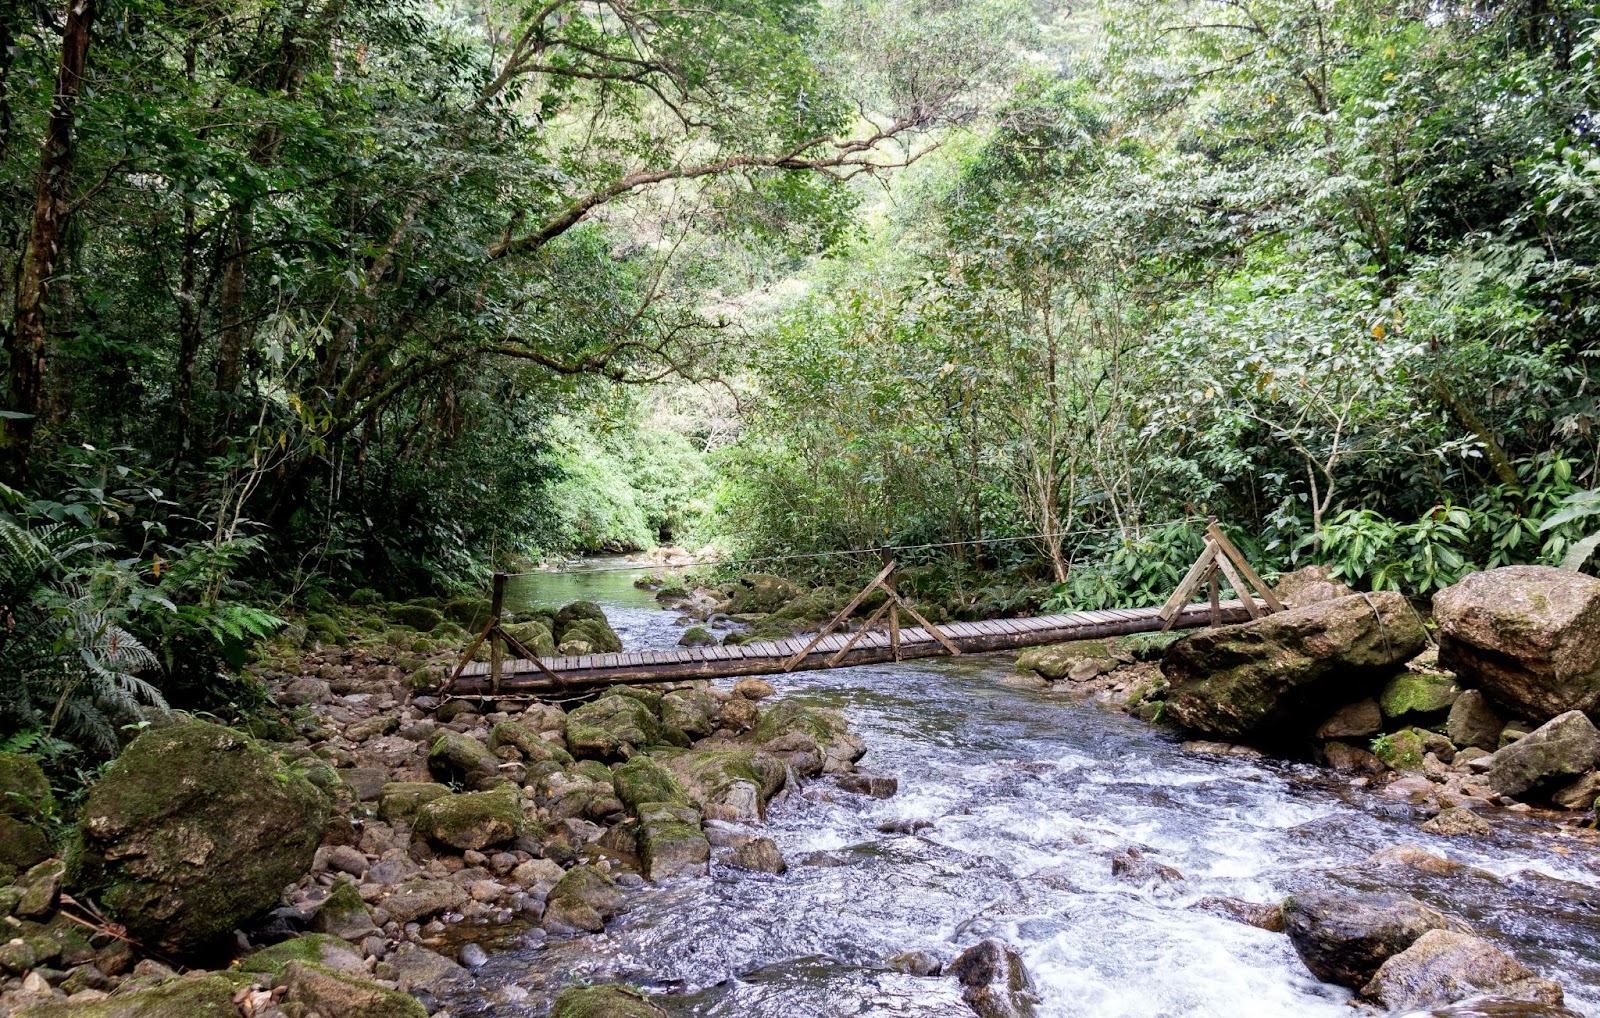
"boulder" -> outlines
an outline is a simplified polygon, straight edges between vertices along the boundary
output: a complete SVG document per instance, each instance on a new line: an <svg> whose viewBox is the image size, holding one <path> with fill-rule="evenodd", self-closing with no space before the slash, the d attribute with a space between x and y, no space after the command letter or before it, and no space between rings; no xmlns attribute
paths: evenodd
<svg viewBox="0 0 1600 1018"><path fill-rule="evenodd" d="M126 990L110 997L90 1003L66 1000L42 1002L23 1007L13 1013L12 1018L237 1018L239 1012L233 998L253 981L234 972L195 972L184 976L165 979L154 985Z"/></svg>
<svg viewBox="0 0 1600 1018"><path fill-rule="evenodd" d="M1032 671L1048 680L1056 681L1075 677L1075 681L1082 681L1117 667L1118 662L1114 659L1105 640L1085 640L1028 648L1018 653L1015 664L1019 671Z"/></svg>
<svg viewBox="0 0 1600 1018"><path fill-rule="evenodd" d="M47 777L34 759L22 754L0 753L0 875L9 869L25 870L36 865L51 855L51 846L42 824L55 813L55 803Z"/></svg>
<svg viewBox="0 0 1600 1018"><path fill-rule="evenodd" d="M1377 774L1385 769L1384 763L1369 750L1338 741L1330 741L1323 746L1323 761L1329 767L1338 771L1361 774Z"/></svg>
<svg viewBox="0 0 1600 1018"><path fill-rule="evenodd" d="M402 923L417 921L460 908L468 901L468 893L457 884L447 880L419 879L406 882L395 892L382 900L381 906L395 920Z"/></svg>
<svg viewBox="0 0 1600 1018"><path fill-rule="evenodd" d="M703 627L695 626L686 630L679 639L678 644L685 647L703 647L716 645L717 639L712 633Z"/></svg>
<svg viewBox="0 0 1600 1018"><path fill-rule="evenodd" d="M503 625L501 630L535 656L542 657L554 656L556 649L556 643L549 628L544 623L537 621L514 623Z"/></svg>
<svg viewBox="0 0 1600 1018"><path fill-rule="evenodd" d="M823 753L822 771L826 773L847 773L866 752L865 742L850 731L844 717L831 709L808 706L794 699L782 699L761 712L756 723L740 740L765 746L793 734L803 734L813 740Z"/></svg>
<svg viewBox="0 0 1600 1018"><path fill-rule="evenodd" d="M377 973L380 977L393 980L400 990L409 992L415 989L432 990L442 981L463 976L467 970L456 962L438 953L413 944L404 943L377 968Z"/></svg>
<svg viewBox="0 0 1600 1018"><path fill-rule="evenodd" d="M1387 959L1361 993L1394 1012L1455 1002L1480 994L1488 993L1507 998L1556 1005L1562 1005L1564 996L1561 986L1538 976L1511 957L1480 937L1454 930L1436 929L1426 932L1402 952Z"/></svg>
<svg viewBox="0 0 1600 1018"><path fill-rule="evenodd" d="M735 848L728 861L731 866L751 871L780 874L787 870L787 864L776 844L768 837L755 837Z"/></svg>
<svg viewBox="0 0 1600 1018"><path fill-rule="evenodd" d="M419 605L408 604L394 607L389 612L390 618L398 624L408 626L420 632L433 632L444 620L444 616L439 610Z"/></svg>
<svg viewBox="0 0 1600 1018"><path fill-rule="evenodd" d="M503 721L495 724L491 730L487 745L491 754L498 756L500 750L508 746L516 749L521 759L529 763L553 761L563 765L572 763L572 757L563 747L547 741L517 721Z"/></svg>
<svg viewBox="0 0 1600 1018"><path fill-rule="evenodd" d="M1377 702L1370 698L1343 706L1327 718L1315 732L1318 739L1336 739L1363 738L1375 735L1382 731L1383 715Z"/></svg>
<svg viewBox="0 0 1600 1018"><path fill-rule="evenodd" d="M1471 997L1457 1003L1436 1006L1420 1011L1410 1012L1406 1018L1585 1018L1580 1013L1560 1005L1546 1004L1493 995Z"/></svg>
<svg viewBox="0 0 1600 1018"><path fill-rule="evenodd" d="M963 987L962 997L980 1018L1025 1018L1034 1014L1039 998L1019 954L1006 944L991 938L980 942L962 952L945 970L945 975L954 977Z"/></svg>
<svg viewBox="0 0 1600 1018"><path fill-rule="evenodd" d="M618 913L625 899L623 892L608 876L588 864L571 868L552 889L546 899L542 925L548 931L557 933L600 932L604 927L604 920Z"/></svg>
<svg viewBox="0 0 1600 1018"><path fill-rule="evenodd" d="M462 733L446 729L439 732L430 747L427 756L428 769L442 782L453 782L471 789L486 789L503 782L499 768L502 761L495 757L485 744Z"/></svg>
<svg viewBox="0 0 1600 1018"><path fill-rule="evenodd" d="M643 874L648 880L659 881L685 876L705 875L709 870L710 845L701 831L699 814L689 806L665 802L652 802L639 807L636 834L636 844Z"/></svg>
<svg viewBox="0 0 1600 1018"><path fill-rule="evenodd" d="M664 727L677 729L692 738L700 738L710 735L715 727L715 721L722 704L714 695L706 691L676 691L663 696L661 704L661 720Z"/></svg>
<svg viewBox="0 0 1600 1018"><path fill-rule="evenodd" d="M240 972L263 976L270 980L278 979L291 963L312 964L330 970L361 974L366 971L362 955L349 943L333 935L313 933L283 941L252 953L241 960L237 967Z"/></svg>
<svg viewBox="0 0 1600 1018"><path fill-rule="evenodd" d="M617 797L627 809L636 813L648 803L684 804L688 801L683 789L670 771L648 756L640 755L613 768L611 774L613 788Z"/></svg>
<svg viewBox="0 0 1600 1018"><path fill-rule="evenodd" d="M1513 714L1541 721L1572 710L1592 711L1600 704L1600 580L1577 572L1541 566L1510 566L1476 573L1435 594L1433 608L1439 628L1440 664L1455 671L1464 685L1482 689L1490 699Z"/></svg>
<svg viewBox="0 0 1600 1018"><path fill-rule="evenodd" d="M1281 574L1274 586L1274 591L1283 603L1290 607L1300 607L1308 604L1337 599L1352 594L1352 589L1335 578L1332 568L1322 565L1312 565L1292 572Z"/></svg>
<svg viewBox="0 0 1600 1018"><path fill-rule="evenodd" d="M1550 795L1551 801L1563 809L1588 812L1594 810L1600 797L1600 772L1590 772L1568 785L1564 786Z"/></svg>
<svg viewBox="0 0 1600 1018"><path fill-rule="evenodd" d="M1506 723L1493 708L1481 690L1467 689L1461 691L1451 706L1446 725L1446 734L1457 747L1476 747L1492 752L1498 748L1500 735Z"/></svg>
<svg viewBox="0 0 1600 1018"><path fill-rule="evenodd" d="M1470 928L1463 922L1407 896L1337 890L1299 892L1285 900L1281 909L1286 932L1302 960L1317 979L1355 989L1366 985L1385 961L1405 950L1427 931L1446 929L1470 933Z"/></svg>
<svg viewBox="0 0 1600 1018"><path fill-rule="evenodd" d="M1593 770L1600 759L1600 732L1580 710L1572 710L1558 716L1524 737L1497 751L1491 759L1487 775L1488 784L1499 794L1517 796L1537 788L1555 783L1568 784L1572 779Z"/></svg>
<svg viewBox="0 0 1600 1018"><path fill-rule="evenodd" d="M621 760L631 757L642 748L660 742L661 727L658 719L648 706L637 698L614 692L569 712L565 722L565 738L569 751L578 759Z"/></svg>
<svg viewBox="0 0 1600 1018"><path fill-rule="evenodd" d="M735 697L751 701L759 701L775 695L776 691L772 684L766 680L758 678L746 678L735 683L732 692Z"/></svg>
<svg viewBox="0 0 1600 1018"><path fill-rule="evenodd" d="M1424 832L1441 836L1485 836L1491 833L1490 824L1469 808L1459 806L1446 809L1423 824L1421 828Z"/></svg>
<svg viewBox="0 0 1600 1018"><path fill-rule="evenodd" d="M649 1001L645 995L635 987L613 986L574 987L564 990L554 1002L550 1018L666 1018L666 1013Z"/></svg>
<svg viewBox="0 0 1600 1018"><path fill-rule="evenodd" d="M284 989L284 1003L298 1006L301 1013L329 1018L427 1018L428 1012L418 1000L404 993L386 988L367 979L313 964L296 961L287 965L279 982Z"/></svg>
<svg viewBox="0 0 1600 1018"><path fill-rule="evenodd" d="M1458 693L1453 676L1445 673L1407 670L1394 677L1385 687L1378 701L1383 716L1390 721L1418 721L1425 717L1442 714L1450 708Z"/></svg>
<svg viewBox="0 0 1600 1018"><path fill-rule="evenodd" d="M690 802L703 812L721 819L758 820L766 804L785 784L788 776L784 764L776 757L763 751L729 747L658 752L658 757L684 790Z"/></svg>
<svg viewBox="0 0 1600 1018"><path fill-rule="evenodd" d="M792 582L774 575L754 573L742 576L735 587L726 610L731 614L759 613L763 614L775 612L800 594L798 587Z"/></svg>
<svg viewBox="0 0 1600 1018"><path fill-rule="evenodd" d="M144 944L177 955L192 954L228 936L235 927L276 904L284 888L308 872L329 817L328 799L297 771L237 731L198 721L183 721L141 734L123 752L91 790L83 806L69 874L70 886L97 897L105 911Z"/></svg>
<svg viewBox="0 0 1600 1018"><path fill-rule="evenodd" d="M602 608L593 602L579 601L563 607L554 618L552 629L556 643L582 642L589 645L593 653L619 653L622 648L620 639L610 625Z"/></svg>
<svg viewBox="0 0 1600 1018"><path fill-rule="evenodd" d="M378 816L386 822L408 822L414 819L421 806L437 798L450 794L450 787L434 782L391 782L384 785L380 792L378 802Z"/></svg>
<svg viewBox="0 0 1600 1018"><path fill-rule="evenodd" d="M379 932L370 912L355 883L349 880L340 880L334 886L328 897L322 902L312 920L311 927L313 931L331 935L352 942L359 942L365 937Z"/></svg>
<svg viewBox="0 0 1600 1018"><path fill-rule="evenodd" d="M413 833L436 844L464 851L483 849L511 842L523 832L525 824L520 795L512 785L492 791L451 794L435 798L418 808Z"/></svg>
<svg viewBox="0 0 1600 1018"><path fill-rule="evenodd" d="M1423 648L1427 637L1421 621L1404 597L1391 591L1318 602L1239 625L1198 631L1168 647L1160 668L1171 684L1166 713L1190 729L1234 739L1282 739L1326 714L1354 692L1375 686Z"/></svg>

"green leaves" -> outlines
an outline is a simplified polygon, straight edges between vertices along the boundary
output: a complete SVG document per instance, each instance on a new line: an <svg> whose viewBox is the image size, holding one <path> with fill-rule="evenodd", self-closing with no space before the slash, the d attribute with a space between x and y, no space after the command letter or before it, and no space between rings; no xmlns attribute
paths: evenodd
<svg viewBox="0 0 1600 1018"><path fill-rule="evenodd" d="M1554 531L1576 521L1600 516L1600 489L1576 492L1563 499L1561 504L1566 507L1553 513L1538 527L1541 533ZM1581 570L1600 547L1600 529L1571 542L1560 564L1561 569Z"/></svg>

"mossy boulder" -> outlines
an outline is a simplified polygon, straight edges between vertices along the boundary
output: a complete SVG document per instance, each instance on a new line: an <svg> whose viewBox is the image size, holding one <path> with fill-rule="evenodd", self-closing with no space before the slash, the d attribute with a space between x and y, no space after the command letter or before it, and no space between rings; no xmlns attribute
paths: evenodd
<svg viewBox="0 0 1600 1018"><path fill-rule="evenodd" d="M687 804L687 798L683 789L671 772L648 756L640 755L611 769L611 776L614 790L619 800L631 811L636 813L647 803Z"/></svg>
<svg viewBox="0 0 1600 1018"><path fill-rule="evenodd" d="M623 892L607 875L590 865L580 865L569 869L548 894L542 924L546 930L559 933L600 932L604 927L604 921L620 911L625 900Z"/></svg>
<svg viewBox="0 0 1600 1018"><path fill-rule="evenodd" d="M715 719L722 704L711 692L694 690L681 690L668 693L662 698L660 713L663 726L676 729L691 737L697 738L709 735L715 729Z"/></svg>
<svg viewBox="0 0 1600 1018"><path fill-rule="evenodd" d="M723 814L724 819L756 820L766 804L784 785L787 779L787 770L782 760L759 749L708 749L659 750L655 755L675 779L692 804L709 814Z"/></svg>
<svg viewBox="0 0 1600 1018"><path fill-rule="evenodd" d="M240 990L252 985L253 980L236 972L197 972L164 980L153 986L121 993L95 1002L54 1001L27 1006L13 1013L13 1018L238 1018L239 1011L233 1000Z"/></svg>
<svg viewBox="0 0 1600 1018"><path fill-rule="evenodd" d="M310 1018L317 1016L334 1016L338 1018L427 1018L428 1012L421 1002L407 994L386 988L366 978L318 965L295 961L286 966L280 981L285 989L283 1008L286 1015Z"/></svg>
<svg viewBox="0 0 1600 1018"><path fill-rule="evenodd" d="M709 868L710 846L700 827L700 815L689 806L668 802L650 802L640 806L636 831L636 844L644 876L652 881L707 874Z"/></svg>
<svg viewBox="0 0 1600 1018"><path fill-rule="evenodd" d="M454 782L471 789L483 790L505 782L499 771L500 760L494 756L485 744L459 732L444 730L439 733L430 747L427 760L430 772L442 781Z"/></svg>
<svg viewBox="0 0 1600 1018"><path fill-rule="evenodd" d="M1118 663L1112 656L1105 640L1089 640L1056 644L1026 649L1018 654L1015 665L1019 671L1032 671L1046 679L1054 681L1069 678L1082 680L1115 669Z"/></svg>
<svg viewBox="0 0 1600 1018"><path fill-rule="evenodd" d="M582 619L570 623L560 630L559 644L576 643L583 643L588 645L590 653L618 653L623 649L620 638L605 620Z"/></svg>
<svg viewBox="0 0 1600 1018"><path fill-rule="evenodd" d="M866 752L865 742L850 731L844 717L831 709L807 705L795 699L781 699L761 711L754 726L741 737L741 741L757 744L776 754L787 754L800 736L813 741L821 756L820 769L827 773L847 773Z"/></svg>
<svg viewBox="0 0 1600 1018"><path fill-rule="evenodd" d="M716 645L717 638L708 630L703 627L696 626L688 629L683 633L678 642L680 646L689 647L703 647Z"/></svg>
<svg viewBox="0 0 1600 1018"><path fill-rule="evenodd" d="M799 588L789 580L770 574L751 573L740 577L732 593L727 610L733 614L759 613L764 614L774 612L799 595Z"/></svg>
<svg viewBox="0 0 1600 1018"><path fill-rule="evenodd" d="M330 815L329 799L298 771L239 732L205 722L184 721L139 735L91 790L80 812L77 840L70 854L69 886L98 898L105 912L146 945L180 956L195 954L227 937L236 927L276 904L285 886L307 872Z"/></svg>
<svg viewBox="0 0 1600 1018"><path fill-rule="evenodd" d="M579 759L615 760L628 759L644 747L659 742L661 729L659 721L647 704L632 696L613 693L571 711L565 719L565 737L569 751Z"/></svg>
<svg viewBox="0 0 1600 1018"><path fill-rule="evenodd" d="M1385 591L1313 603L1242 624L1198 631L1172 644L1162 657L1161 670L1172 685L1165 712L1185 728L1224 738L1259 741L1285 741L1315 726L1335 708L1378 687L1424 647L1427 637L1420 617L1401 594Z"/></svg>
<svg viewBox="0 0 1600 1018"><path fill-rule="evenodd" d="M390 782L383 786L379 794L378 815L385 822L406 822L414 819L418 810L426 803L451 793L448 786L434 782Z"/></svg>
<svg viewBox="0 0 1600 1018"><path fill-rule="evenodd" d="M556 644L550 630L544 623L536 621L506 624L501 628L505 633L537 657L555 656Z"/></svg>
<svg viewBox="0 0 1600 1018"><path fill-rule="evenodd" d="M514 747L524 760L531 763L553 761L565 765L572 763L573 759L564 747L545 740L516 721L503 721L495 724L490 733L488 747L491 753L497 753L504 747Z"/></svg>
<svg viewBox="0 0 1600 1018"><path fill-rule="evenodd" d="M487 598L464 596L446 601L441 609L443 617L473 632L481 631L487 626L492 614L492 602Z"/></svg>
<svg viewBox="0 0 1600 1018"><path fill-rule="evenodd" d="M352 880L341 879L334 886L327 898L323 900L312 920L312 928L319 933L328 934L356 943L365 937L379 932L368 906L361 896L358 887Z"/></svg>
<svg viewBox="0 0 1600 1018"><path fill-rule="evenodd" d="M789 622L808 623L824 623L834 618L847 601L841 601L832 588L820 588L795 597L771 613L773 619Z"/></svg>
<svg viewBox="0 0 1600 1018"><path fill-rule="evenodd" d="M0 753L0 872L10 869L25 870L49 857L52 847L42 824L55 813L55 802L48 779L34 759L22 754Z"/></svg>
<svg viewBox="0 0 1600 1018"><path fill-rule="evenodd" d="M1425 734L1417 728L1408 728L1401 731L1377 738L1373 742L1373 752L1381 762L1398 771L1413 771L1422 769L1427 748Z"/></svg>
<svg viewBox="0 0 1600 1018"><path fill-rule="evenodd" d="M431 632L440 626L444 619L443 614L435 608L412 604L407 604L392 609L389 614L392 620L398 624L408 626L420 632Z"/></svg>
<svg viewBox="0 0 1600 1018"><path fill-rule="evenodd" d="M1444 673L1404 671L1388 682L1379 699L1379 706L1385 718L1391 721L1437 715L1442 717L1450 708L1458 693L1453 676Z"/></svg>
<svg viewBox="0 0 1600 1018"><path fill-rule="evenodd" d="M551 1018L666 1018L666 1013L649 1001L643 993L631 987L613 986L571 987L561 993L554 1002Z"/></svg>
<svg viewBox="0 0 1600 1018"><path fill-rule="evenodd" d="M558 633L564 631L568 625L578 621L589 620L606 621L605 611L596 603L591 601L577 601L568 604L560 609L553 617L552 630Z"/></svg>
<svg viewBox="0 0 1600 1018"><path fill-rule="evenodd" d="M364 967L362 957L350 943L336 936L322 933L309 933L263 948L244 957L237 965L237 971L265 976L271 981L281 977L290 963L313 964L335 969L356 970Z"/></svg>
<svg viewBox="0 0 1600 1018"><path fill-rule="evenodd" d="M305 626L306 634L303 642L308 646L314 643L343 646L348 644L349 640L343 626L334 618L326 613L312 612L305 617Z"/></svg>
<svg viewBox="0 0 1600 1018"><path fill-rule="evenodd" d="M461 850L480 850L510 842L523 832L524 820L520 796L511 785L499 790L446 795L435 798L418 808L413 833L437 844Z"/></svg>

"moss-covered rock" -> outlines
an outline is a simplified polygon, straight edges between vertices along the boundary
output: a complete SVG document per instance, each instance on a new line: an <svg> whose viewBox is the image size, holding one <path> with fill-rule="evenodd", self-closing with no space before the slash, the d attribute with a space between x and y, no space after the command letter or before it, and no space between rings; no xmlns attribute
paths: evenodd
<svg viewBox="0 0 1600 1018"><path fill-rule="evenodd" d="M1423 732L1415 728L1408 728L1401 731L1374 739L1372 745L1373 752L1381 762L1398 771L1413 771L1422 769L1426 752L1426 740Z"/></svg>
<svg viewBox="0 0 1600 1018"><path fill-rule="evenodd" d="M310 933L263 948L244 957L237 965L238 972L261 975L273 980L279 978L290 963L313 964L335 969L360 969L364 967L362 957L350 943L331 934Z"/></svg>
<svg viewBox="0 0 1600 1018"><path fill-rule="evenodd" d="M515 640L536 657L555 656L556 644L551 632L544 623L536 621L506 624L501 628L508 636Z"/></svg>
<svg viewBox="0 0 1600 1018"><path fill-rule="evenodd" d="M189 975L167 979L153 986L122 993L92 1003L56 1001L27 1006L13 1013L13 1018L238 1018L239 1011L234 1002L235 995L253 982L250 978L235 972L196 972Z"/></svg>
<svg viewBox="0 0 1600 1018"><path fill-rule="evenodd" d="M761 711L755 725L741 737L741 741L773 747L773 752L779 752L791 736L805 736L814 741L823 756L821 769L828 773L845 773L867 752L865 742L849 731L848 725L842 715L830 709L810 706L793 699L780 699Z"/></svg>
<svg viewBox="0 0 1600 1018"><path fill-rule="evenodd" d="M68 877L70 886L97 897L105 911L145 944L179 956L199 952L278 901L283 888L307 872L329 816L329 799L294 769L237 731L198 721L185 721L138 736L92 789L83 806Z"/></svg>
<svg viewBox="0 0 1600 1018"><path fill-rule="evenodd" d="M572 623L585 620L606 621L605 611L596 603L591 601L578 601L567 604L553 616L552 630L558 634L562 632Z"/></svg>
<svg viewBox="0 0 1600 1018"><path fill-rule="evenodd" d="M433 632L444 620L443 614L435 608L412 604L406 604L390 610L390 616L396 623L410 627L420 632Z"/></svg>
<svg viewBox="0 0 1600 1018"><path fill-rule="evenodd" d="M467 596L454 598L444 603L440 609L443 617L473 632L483 631L490 620L492 612L492 602L486 598Z"/></svg>
<svg viewBox="0 0 1600 1018"><path fill-rule="evenodd" d="M643 993L630 987L614 986L572 987L562 992L554 1002L551 1018L666 1018L665 1013L648 1000Z"/></svg>
<svg viewBox="0 0 1600 1018"><path fill-rule="evenodd" d="M653 882L684 876L704 875L709 869L710 847L700 828L700 815L688 806L669 802L649 802L640 806L636 834L636 846L645 877Z"/></svg>
<svg viewBox="0 0 1600 1018"><path fill-rule="evenodd" d="M1453 676L1444 673L1404 671L1388 682L1379 699L1379 705L1385 718L1391 721L1437 715L1443 716L1450 708L1458 693Z"/></svg>
<svg viewBox="0 0 1600 1018"><path fill-rule="evenodd" d="M304 641L307 646L315 643L344 646L348 644L349 639L342 625L329 614L318 612L311 612L305 618L306 633Z"/></svg>
<svg viewBox="0 0 1600 1018"><path fill-rule="evenodd" d="M716 645L717 639L709 630L699 626L689 628L683 633L678 642L680 646L689 647L703 647Z"/></svg>
<svg viewBox="0 0 1600 1018"><path fill-rule="evenodd" d="M379 794L378 815L385 822L404 822L412 820L423 804L451 793L449 787L435 782L391 782L384 785Z"/></svg>
<svg viewBox="0 0 1600 1018"><path fill-rule="evenodd" d="M722 703L708 691L682 690L663 695L660 710L661 721L664 727L674 728L693 738L707 737L714 730L716 717Z"/></svg>
<svg viewBox="0 0 1600 1018"><path fill-rule="evenodd" d="M706 748L677 751L659 750L656 755L675 779L692 804L710 814L725 813L724 819L757 820L766 804L786 783L787 773L784 763L775 756L759 750Z"/></svg>
<svg viewBox="0 0 1600 1018"><path fill-rule="evenodd" d="M578 865L567 871L548 894L542 924L546 930L559 933L600 932L604 927L604 920L619 912L625 900L623 892L607 875L589 865Z"/></svg>
<svg viewBox="0 0 1600 1018"><path fill-rule="evenodd" d="M480 850L509 842L522 833L524 821L520 797L513 787L508 786L498 790L447 795L435 798L418 809L414 826L414 833L438 844L461 850Z"/></svg>
<svg viewBox="0 0 1600 1018"><path fill-rule="evenodd" d="M428 758L428 769L442 781L455 782L468 788L483 790L504 782L499 771L500 760L494 756L485 744L459 732L445 730L440 732L429 749Z"/></svg>
<svg viewBox="0 0 1600 1018"><path fill-rule="evenodd" d="M687 804L688 800L683 789L671 772L648 756L640 755L613 768L611 774L614 791L621 802L631 811L637 813L642 806L649 803Z"/></svg>
<svg viewBox="0 0 1600 1018"><path fill-rule="evenodd" d="M588 644L591 653L616 653L622 651L622 644L620 638L605 620L581 619L570 623L560 630L559 644L577 642Z"/></svg>
<svg viewBox="0 0 1600 1018"><path fill-rule="evenodd" d="M565 739L570 752L579 759L617 760L632 757L643 747L658 743L660 736L659 720L646 704L632 696L612 693L568 713L565 722Z"/></svg>
<svg viewBox="0 0 1600 1018"><path fill-rule="evenodd" d="M733 590L727 610L734 614L775 612L800 594L798 587L784 578L769 574L752 573L742 576Z"/></svg>
<svg viewBox="0 0 1600 1018"><path fill-rule="evenodd" d="M352 880L342 879L335 884L328 897L322 902L312 920L312 928L315 932L332 935L348 941L356 942L367 936L378 932L367 904L362 898L356 885Z"/></svg>
<svg viewBox="0 0 1600 1018"><path fill-rule="evenodd" d="M281 981L285 989L283 1011L291 1018L314 1018L319 1015L334 1018L427 1018L428 1012L418 1000L406 994L386 988L365 978L318 965L296 961L286 965Z"/></svg>
<svg viewBox="0 0 1600 1018"><path fill-rule="evenodd" d="M0 873L8 870L26 870L51 855L51 845L43 825L55 813L55 803L48 780L36 761L22 754L0 753Z"/></svg>
<svg viewBox="0 0 1600 1018"><path fill-rule="evenodd" d="M490 733L488 745L491 754L506 746L516 748L523 760L531 763L549 761L555 761L563 765L572 763L573 757L561 746L545 740L516 721L503 721L495 724Z"/></svg>

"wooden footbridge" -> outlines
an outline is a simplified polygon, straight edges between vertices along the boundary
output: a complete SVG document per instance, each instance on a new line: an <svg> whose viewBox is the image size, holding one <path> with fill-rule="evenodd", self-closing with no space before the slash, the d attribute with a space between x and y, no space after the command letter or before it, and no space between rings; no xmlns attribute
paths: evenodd
<svg viewBox="0 0 1600 1018"><path fill-rule="evenodd" d="M1166 603L1159 607L1089 611L1033 617L932 625L898 595L892 583L893 560L820 633L789 639L710 647L536 658L493 622L479 635L442 691L451 695L482 696L573 692L616 684L642 684L772 674L1009 649L1062 642L1242 622L1284 607L1213 522L1208 530L1204 551ZM875 589L885 592L884 602L856 632L836 632ZM1219 570L1244 599L1219 599ZM491 661L470 660L486 639L491 645ZM495 578L495 619L504 589L503 577ZM898 613L903 610L919 625L901 629ZM1210 587L1207 602L1187 603L1203 587ZM888 613L888 630L872 628ZM502 643L517 657L503 658Z"/></svg>

